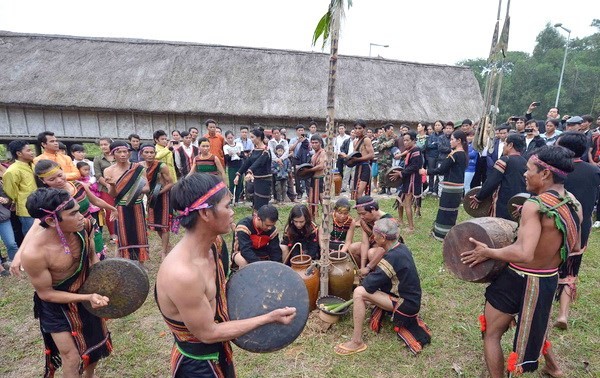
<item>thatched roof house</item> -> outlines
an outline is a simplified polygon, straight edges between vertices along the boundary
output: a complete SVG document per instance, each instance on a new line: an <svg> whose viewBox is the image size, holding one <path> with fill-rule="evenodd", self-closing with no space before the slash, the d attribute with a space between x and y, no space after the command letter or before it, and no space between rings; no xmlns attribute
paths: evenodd
<svg viewBox="0 0 600 378"><path fill-rule="evenodd" d="M36 135L40 130L51 129L60 135L93 138L101 136L124 137L135 131L148 138L155 129L183 129L192 125L199 126L206 117L216 118L224 127L255 124L291 126L310 119L323 120L325 116L328 69L328 54L319 53L128 39L107 39L10 33L0 31L0 137L10 135ZM482 99L476 79L469 68L443 65L419 64L374 58L339 56L336 119L347 121L360 118L379 123L391 121L396 123L439 119L452 120L477 116L481 111Z"/></svg>

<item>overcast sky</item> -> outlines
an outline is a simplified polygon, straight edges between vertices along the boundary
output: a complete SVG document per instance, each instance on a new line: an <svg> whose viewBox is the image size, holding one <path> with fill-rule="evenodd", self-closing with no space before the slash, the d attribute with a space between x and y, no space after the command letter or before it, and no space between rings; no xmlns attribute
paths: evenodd
<svg viewBox="0 0 600 378"><path fill-rule="evenodd" d="M201 43L311 51L322 51L311 46L311 37L317 22L326 10L329 0L241 0L151 1L105 0L101 1L81 0L0 0L0 29L17 32L104 37L118 37L197 42ZM495 0L354 0L354 5L347 13L342 28L340 54L368 56L371 42L389 47L372 46L372 55L397 60L425 63L454 64L461 60L487 57L499 2ZM559 23L572 30L571 37L584 37L597 31L589 26L594 17L600 18L600 0L513 0L510 8L511 22L509 50L532 52L537 34L543 29L546 23Z"/></svg>

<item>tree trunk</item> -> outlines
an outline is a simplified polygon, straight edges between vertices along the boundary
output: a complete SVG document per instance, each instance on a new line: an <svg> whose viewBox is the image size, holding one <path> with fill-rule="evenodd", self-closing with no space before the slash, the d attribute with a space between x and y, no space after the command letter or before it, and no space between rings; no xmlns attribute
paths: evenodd
<svg viewBox="0 0 600 378"><path fill-rule="evenodd" d="M333 146L335 127L335 93L338 50L338 44L340 25L340 19L341 15L339 11L333 11L330 33L330 57L327 102L327 107L326 128L327 136L325 142L327 158L324 174L324 184L320 246L321 250L320 291L320 295L324 296L328 294L328 275L330 266L329 249L330 234L332 225L332 208L331 204L333 176L332 171L333 166L336 159L334 155Z"/></svg>

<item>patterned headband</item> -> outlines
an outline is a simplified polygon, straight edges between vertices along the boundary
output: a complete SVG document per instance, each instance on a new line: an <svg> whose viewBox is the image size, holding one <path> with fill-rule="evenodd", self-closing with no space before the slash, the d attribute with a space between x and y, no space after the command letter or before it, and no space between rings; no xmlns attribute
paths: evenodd
<svg viewBox="0 0 600 378"><path fill-rule="evenodd" d="M140 154L143 150L147 149L150 149L155 150L155 147L150 145L147 145L143 146L140 150Z"/></svg>
<svg viewBox="0 0 600 378"><path fill-rule="evenodd" d="M174 233L178 233L181 219L186 216L195 211L203 209L211 208L213 206L205 203L218 192L222 189L226 188L225 183L221 181L221 182L214 187L209 190L206 194L199 198L190 205L181 211L174 211L174 215L171 230Z"/></svg>
<svg viewBox="0 0 600 378"><path fill-rule="evenodd" d="M129 151L129 147L125 146L118 146L114 148L110 151L110 155L114 155L115 152L121 149L127 149L125 150Z"/></svg>
<svg viewBox="0 0 600 378"><path fill-rule="evenodd" d="M364 203L360 204L356 204L354 207L355 209L361 207L363 207L376 204L375 200L371 200L371 201Z"/></svg>
<svg viewBox="0 0 600 378"><path fill-rule="evenodd" d="M59 236L61 243L63 246L66 254L70 254L71 252L69 247L65 236L60 227L59 223L58 214L69 204L75 199L71 197L56 207L56 209L52 211L46 209L40 208L38 209L48 214L44 219L45 222L49 218L53 218L56 226L56 230Z"/></svg>
<svg viewBox="0 0 600 378"><path fill-rule="evenodd" d="M57 165L53 167L53 168L46 172L36 175L40 178L46 178L51 176L55 174L59 171L63 169L62 168L60 165Z"/></svg>
<svg viewBox="0 0 600 378"><path fill-rule="evenodd" d="M536 155L532 155L530 158L531 161L536 164L543 167L544 169L548 169L549 170L560 177L564 178L568 177L566 172L555 167L539 159L540 158Z"/></svg>

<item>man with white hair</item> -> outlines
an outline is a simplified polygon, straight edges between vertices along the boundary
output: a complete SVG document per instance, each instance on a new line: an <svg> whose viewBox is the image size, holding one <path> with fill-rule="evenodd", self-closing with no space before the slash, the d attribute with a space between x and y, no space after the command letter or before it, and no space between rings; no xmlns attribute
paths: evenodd
<svg viewBox="0 0 600 378"><path fill-rule="evenodd" d="M353 315L354 323L353 335L350 341L335 346L336 355L350 355L364 351L367 347L362 338L363 322L366 315L367 301L375 305L371 315L370 323L371 329L378 333L380 330L384 314L391 314L391 319L394 324L394 330L414 354L419 353L424 345L430 343L431 333L428 327L418 316L421 303L421 289L419 276L410 251L406 246L398 241L399 229L396 220L389 218L383 218L376 221L373 228L374 239L378 246L384 249L385 253L379 262L374 267L367 264L367 268L370 272L354 291Z"/></svg>

